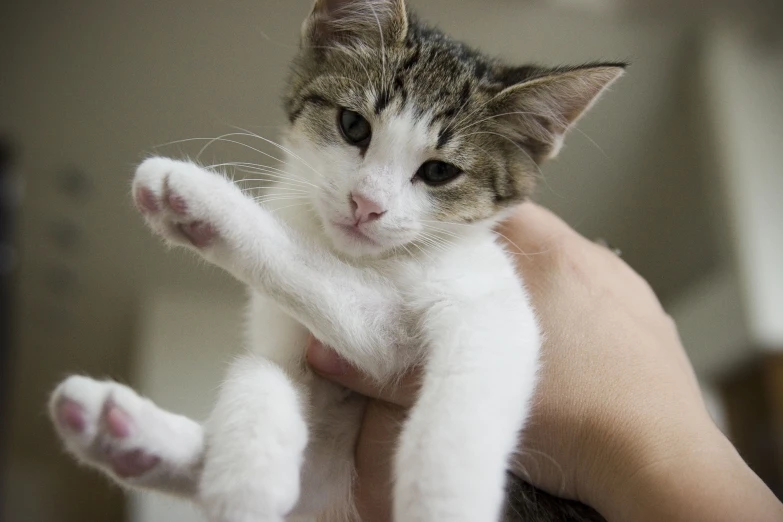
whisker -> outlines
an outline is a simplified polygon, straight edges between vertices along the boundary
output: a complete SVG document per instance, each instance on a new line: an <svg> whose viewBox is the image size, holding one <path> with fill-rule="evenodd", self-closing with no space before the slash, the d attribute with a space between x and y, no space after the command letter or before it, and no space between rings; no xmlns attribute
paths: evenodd
<svg viewBox="0 0 783 522"><path fill-rule="evenodd" d="M293 182L284 181L272 178L243 178L236 181L235 184L249 183L254 182L262 182L269 183L268 187L274 187L283 186L288 188L297 189L303 192L309 191L306 185L300 185Z"/></svg>
<svg viewBox="0 0 783 522"><path fill-rule="evenodd" d="M587 140L591 142L602 155L606 158L611 160L610 156L606 152L588 135L580 128L577 125L571 128L584 136Z"/></svg>
<svg viewBox="0 0 783 522"><path fill-rule="evenodd" d="M455 114L454 118L449 122L443 130L453 129L457 122L459 117L462 113L465 107L469 104L471 100L471 98L469 95L466 100L458 110Z"/></svg>
<svg viewBox="0 0 783 522"><path fill-rule="evenodd" d="M207 147L208 146L218 141L221 141L238 145L247 148L270 158L282 164L286 163L285 161L278 158L242 142L235 140L226 139L222 137L212 138L203 138L197 137L195 138L191 138L173 141L163 145L168 145L193 141L208 141ZM199 153L196 159L202 154L205 148L204 146Z"/></svg>
<svg viewBox="0 0 783 522"><path fill-rule="evenodd" d="M436 226L430 225L426 223L422 223L422 226L439 232L450 236L456 239L461 239L462 237L455 233Z"/></svg>
<svg viewBox="0 0 783 522"><path fill-rule="evenodd" d="M474 126L484 122L490 120L504 116L515 115L531 115L535 116L537 113L521 111L515 111L513 112L508 112L494 115L484 118L465 126L460 129L460 131L466 130Z"/></svg>
<svg viewBox="0 0 783 522"><path fill-rule="evenodd" d="M417 242L415 242L410 243L410 244L418 249L423 254L429 258L431 262L434 262L434 258L431 256L429 254L426 250L419 246Z"/></svg>
<svg viewBox="0 0 783 522"><path fill-rule="evenodd" d="M302 158L286 147L274 141L261 136L245 129L239 127L235 127L245 133L233 133L237 135L242 135L257 138L265 142L277 147L285 152L289 155L297 159L310 169L315 173L322 177L323 175Z"/></svg>
<svg viewBox="0 0 783 522"><path fill-rule="evenodd" d="M473 110L469 112L460 119L453 127L455 129L455 133L459 133L462 130L460 126L471 117L499 97L503 92L503 90L488 99Z"/></svg>
<svg viewBox="0 0 783 522"><path fill-rule="evenodd" d="M430 234L426 234L430 239L444 246L444 248L450 248L455 246L457 245L453 242L445 238Z"/></svg>
<svg viewBox="0 0 783 522"><path fill-rule="evenodd" d="M267 176L274 177L284 180L305 184L315 188L319 188L318 186L305 180L302 178L284 170L268 166L246 162L227 162L210 165L204 168L211 168L225 166L237 166L266 174ZM242 172L253 173L239 168L238 170Z"/></svg>
<svg viewBox="0 0 783 522"><path fill-rule="evenodd" d="M419 266L422 266L421 262L416 257L407 247L407 246L403 244L404 245L400 245L401 248L405 250L405 251L409 256L410 258L419 264Z"/></svg>
<svg viewBox="0 0 783 522"><path fill-rule="evenodd" d="M386 88L386 51L384 37L382 28L379 17L371 0L365 0L366 3L370 8L375 18L377 23L381 46L381 57L382 61L381 65L382 79L382 85Z"/></svg>
<svg viewBox="0 0 783 522"><path fill-rule="evenodd" d="M518 253L508 252L513 255L522 255L527 257L544 254L550 252L551 248L537 252L530 253L526 252L513 241L503 234L493 229L488 229L489 232L504 239L518 250ZM436 223L468 227L476 227L476 224L451 222L427 220L421 220L430 223Z"/></svg>
<svg viewBox="0 0 783 522"><path fill-rule="evenodd" d="M293 193L287 192L270 192L254 197L253 200L272 199L278 197L286 197L298 199L308 199L308 195L304 194Z"/></svg>
<svg viewBox="0 0 783 522"><path fill-rule="evenodd" d="M522 152L526 156L527 156L536 168L538 174L541 179L545 179L538 165L535 161L525 149L515 141L509 137L499 133L488 131L480 131L472 133L464 134L463 137L485 134L501 137L510 142Z"/></svg>
<svg viewBox="0 0 783 522"><path fill-rule="evenodd" d="M268 205L272 203L279 202L283 202L301 200L304 198L272 198L270 199L258 199L254 201L259 204L264 205ZM301 203L304 204L304 202Z"/></svg>
<svg viewBox="0 0 783 522"><path fill-rule="evenodd" d="M263 189L275 189L279 191L284 191L287 193L294 193L304 195L309 195L309 193L303 190L285 187L280 187L275 184L271 185L259 185L251 187L239 189L243 192L247 192L256 191Z"/></svg>
<svg viewBox="0 0 783 522"><path fill-rule="evenodd" d="M422 242L428 245L434 249L440 252L445 252L447 251L446 247L442 244L438 242L431 236L423 232L417 239Z"/></svg>
<svg viewBox="0 0 783 522"><path fill-rule="evenodd" d="M277 208L271 210L271 213L274 213L284 209L296 207L306 205L310 205L310 204L306 202L304 203L299 203L286 206Z"/></svg>

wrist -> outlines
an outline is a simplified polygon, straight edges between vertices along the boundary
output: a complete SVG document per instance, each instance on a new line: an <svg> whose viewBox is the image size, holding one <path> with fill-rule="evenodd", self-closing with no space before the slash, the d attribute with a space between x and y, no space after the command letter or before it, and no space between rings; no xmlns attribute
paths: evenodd
<svg viewBox="0 0 783 522"><path fill-rule="evenodd" d="M705 414L704 418L681 425L667 433L658 425L656 438L627 444L616 449L615 458L606 465L604 474L590 490L590 502L609 522L632 520L639 522L666 520L671 522L708 520L716 522L740 520L754 512L752 519L761 521L782 519L783 508L771 492L745 464L730 443Z"/></svg>

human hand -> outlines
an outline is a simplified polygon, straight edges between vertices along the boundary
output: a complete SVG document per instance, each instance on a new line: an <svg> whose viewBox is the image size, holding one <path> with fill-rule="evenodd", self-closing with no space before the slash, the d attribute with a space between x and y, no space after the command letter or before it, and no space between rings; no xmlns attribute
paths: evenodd
<svg viewBox="0 0 783 522"><path fill-rule="evenodd" d="M738 467L733 449L716 428L705 407L697 381L672 322L645 281L612 252L580 236L550 212L532 204L525 204L497 230L506 240L530 294L545 336L540 380L512 470L542 490L591 505L611 520L641 520L646 513L650 520L681 507L651 506L653 488L682 476L682 465L729 460L730 470ZM338 360L334 352L314 341L308 349L308 362L325 377L371 397L356 450L358 508L365 520L385 520L390 514L391 462L397 433L416 395L417 375L415 368L398 386L379 389L353 368Z"/></svg>

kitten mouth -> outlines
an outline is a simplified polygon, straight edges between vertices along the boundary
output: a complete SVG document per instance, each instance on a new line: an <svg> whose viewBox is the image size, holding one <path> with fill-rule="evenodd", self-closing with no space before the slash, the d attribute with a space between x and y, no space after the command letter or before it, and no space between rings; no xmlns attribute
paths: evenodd
<svg viewBox="0 0 783 522"><path fill-rule="evenodd" d="M375 246L380 246L376 241L371 238L360 229L358 225L349 225L337 223L333 224L339 229L347 236L355 240L368 244Z"/></svg>

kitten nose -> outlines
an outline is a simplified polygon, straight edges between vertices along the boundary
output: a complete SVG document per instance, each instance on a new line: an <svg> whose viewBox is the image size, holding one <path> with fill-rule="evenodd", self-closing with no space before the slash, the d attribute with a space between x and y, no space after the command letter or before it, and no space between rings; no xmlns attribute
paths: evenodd
<svg viewBox="0 0 783 522"><path fill-rule="evenodd" d="M357 221L356 225L363 223L373 221L379 219L386 211L382 208L380 204L362 195L352 192L350 196L350 203L354 216Z"/></svg>

